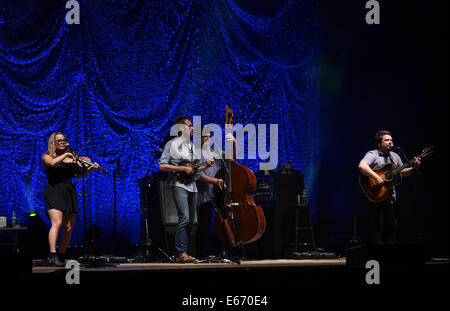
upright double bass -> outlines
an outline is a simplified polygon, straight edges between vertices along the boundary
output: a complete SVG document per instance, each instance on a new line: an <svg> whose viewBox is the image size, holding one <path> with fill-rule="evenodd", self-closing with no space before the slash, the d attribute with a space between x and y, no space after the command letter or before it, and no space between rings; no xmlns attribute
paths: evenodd
<svg viewBox="0 0 450 311"><path fill-rule="evenodd" d="M254 173L247 167L237 163L235 159L222 159L225 165L216 173L216 178L220 178L224 180L224 185L223 189L216 188L216 205L217 205L214 222L215 231L218 238L227 244L233 246L240 246L257 241L264 233L266 226L266 222L264 214L261 207L256 205L251 194L256 190L256 178ZM226 117L225 126L226 130L232 128L234 115L231 109L226 105Z"/></svg>

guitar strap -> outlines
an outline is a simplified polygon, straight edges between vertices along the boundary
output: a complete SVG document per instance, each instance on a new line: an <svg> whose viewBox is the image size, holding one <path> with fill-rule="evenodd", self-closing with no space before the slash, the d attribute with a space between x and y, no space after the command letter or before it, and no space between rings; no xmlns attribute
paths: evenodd
<svg viewBox="0 0 450 311"><path fill-rule="evenodd" d="M397 166L395 163L391 153L389 151L389 157L391 161L393 169L394 168L398 167Z"/></svg>

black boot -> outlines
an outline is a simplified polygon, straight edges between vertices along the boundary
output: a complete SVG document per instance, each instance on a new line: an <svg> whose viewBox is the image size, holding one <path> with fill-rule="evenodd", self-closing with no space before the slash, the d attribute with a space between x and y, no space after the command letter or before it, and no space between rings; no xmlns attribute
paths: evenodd
<svg viewBox="0 0 450 311"><path fill-rule="evenodd" d="M57 256L60 261L64 263L65 263L66 258L64 253L57 252Z"/></svg>
<svg viewBox="0 0 450 311"><path fill-rule="evenodd" d="M56 252L54 253L50 252L47 258L47 261L49 265L54 266L64 266L65 264L65 263L61 261L58 257Z"/></svg>

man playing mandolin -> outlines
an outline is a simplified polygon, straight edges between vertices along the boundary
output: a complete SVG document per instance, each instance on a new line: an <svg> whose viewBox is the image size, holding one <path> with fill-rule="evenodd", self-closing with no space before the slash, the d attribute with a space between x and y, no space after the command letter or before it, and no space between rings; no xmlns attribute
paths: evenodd
<svg viewBox="0 0 450 311"><path fill-rule="evenodd" d="M359 169L362 174L368 177L376 183L373 188L384 188L388 189L385 197L379 200L371 200L368 195L369 201L371 225L371 242L376 245L391 244L395 244L395 207L396 199L395 183L390 190L387 186L388 182L381 174L377 174L377 170L390 163L394 167L401 167L403 163L399 155L392 151L393 143L392 135L389 131L384 130L376 132L375 141L377 149L367 152L359 164ZM413 163L413 167L409 167L405 168L400 171L400 177L405 177L411 175L419 166L421 162L421 157L415 157Z"/></svg>
<svg viewBox="0 0 450 311"><path fill-rule="evenodd" d="M187 175L191 175L196 174L197 176L188 182L182 182L174 178L171 182L174 199L178 214L178 222L175 235L176 263L182 263L194 262L198 260L187 253L190 232L194 222L196 206L197 206L197 193L196 180L201 176L197 173L213 165L214 159L207 160L206 163L195 169L191 166L181 164L183 160L192 161L196 158L196 151L190 139L193 134L193 125L189 118L185 116L181 116L176 119L174 127L175 131L178 132L178 136L167 142L164 148L163 153L159 161L159 169L162 171L170 172L171 177L175 177L175 173L179 172L183 172Z"/></svg>

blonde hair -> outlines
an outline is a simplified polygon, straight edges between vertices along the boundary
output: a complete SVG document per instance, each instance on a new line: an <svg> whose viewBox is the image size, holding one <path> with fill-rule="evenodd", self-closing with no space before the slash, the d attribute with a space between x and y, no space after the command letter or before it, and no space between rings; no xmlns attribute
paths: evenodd
<svg viewBox="0 0 450 311"><path fill-rule="evenodd" d="M68 138L61 132L55 132L50 135L48 142L47 152L44 154L47 154L51 156L52 158L56 158L56 136L59 135L63 135L66 140Z"/></svg>

